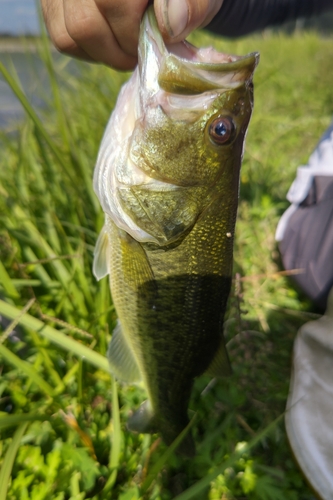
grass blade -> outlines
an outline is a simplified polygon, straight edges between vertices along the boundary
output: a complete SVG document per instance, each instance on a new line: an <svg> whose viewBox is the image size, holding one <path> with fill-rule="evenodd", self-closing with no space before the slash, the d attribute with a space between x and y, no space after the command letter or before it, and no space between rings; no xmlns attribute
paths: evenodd
<svg viewBox="0 0 333 500"><path fill-rule="evenodd" d="M14 286L11 279L6 270L3 264L0 259L0 282L2 285L7 295L14 298L18 298L20 296L19 295Z"/></svg>
<svg viewBox="0 0 333 500"><path fill-rule="evenodd" d="M32 367L31 364L21 359L13 353L6 347L0 344L0 355L4 357L7 361L7 362L11 364L23 372L45 393L47 397L51 396L53 392L53 388L39 376L35 368Z"/></svg>
<svg viewBox="0 0 333 500"><path fill-rule="evenodd" d="M28 423L22 423L18 428L8 449L5 456L0 472L0 500L6 500L7 496L7 491L12 470L15 458L22 438L24 434L27 427Z"/></svg>
<svg viewBox="0 0 333 500"><path fill-rule="evenodd" d="M120 421L119 406L117 386L115 379L112 376L112 415L113 431L111 437L112 441L109 467L112 471L110 476L105 486L104 491L105 493L110 491L115 483L117 476L117 471L119 464L121 445L121 432Z"/></svg>
<svg viewBox="0 0 333 500"><path fill-rule="evenodd" d="M63 106L60 95L60 90L56 75L48 37L39 4L38 12L40 29L41 33L41 39L40 54L47 70L52 91L54 103L54 108L57 113L58 125L58 129L61 134L63 143L65 144L67 150L69 150L69 132L66 120Z"/></svg>
<svg viewBox="0 0 333 500"><path fill-rule="evenodd" d="M77 184L72 174L69 170L64 156L54 142L47 132L41 121L29 102L23 91L21 89L17 81L12 76L3 64L0 61L0 72L8 84L19 100L26 112L33 122L36 128L47 144L68 177L73 184L74 188Z"/></svg>
<svg viewBox="0 0 333 500"><path fill-rule="evenodd" d="M34 298L29 301L21 311L21 313L19 317L18 317L10 323L6 329L0 337L0 345L7 339L9 335L13 332L19 321L20 316L27 312L35 301L35 299Z"/></svg>
<svg viewBox="0 0 333 500"><path fill-rule="evenodd" d="M51 342L56 344L62 348L78 356L83 358L91 364L100 369L109 372L109 367L107 359L105 357L71 338L68 337L60 332L28 314L25 314L19 318L19 324L35 331L47 339ZM21 313L19 309L1 300L0 301L0 313L6 317L13 320L17 318Z"/></svg>
<svg viewBox="0 0 333 500"><path fill-rule="evenodd" d="M23 211L21 207L17 206L13 210L13 214L24 224L25 230L29 235L32 242L42 248L48 258L50 258L50 264L53 268L65 290L70 286L73 293L75 292L76 300L84 314L86 314L87 310L82 292L76 284L61 258L57 259L57 255L35 225L29 220L29 216Z"/></svg>
<svg viewBox="0 0 333 500"><path fill-rule="evenodd" d="M44 414L43 415L35 413L15 414L9 415L5 413L0 413L0 430L3 429L25 423L36 421L38 420L41 421L49 420L48 416Z"/></svg>

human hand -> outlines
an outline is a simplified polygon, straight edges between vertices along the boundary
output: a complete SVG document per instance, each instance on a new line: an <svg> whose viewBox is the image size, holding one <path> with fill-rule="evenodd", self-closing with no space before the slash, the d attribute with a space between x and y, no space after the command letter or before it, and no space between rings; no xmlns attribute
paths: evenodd
<svg viewBox="0 0 333 500"><path fill-rule="evenodd" d="M43 13L46 25L52 41L58 50L68 55L89 61L102 63L120 70L126 70L133 69L137 62L137 52L140 22L149 0L41 0ZM192 31L198 27L203 27L209 23L221 7L223 0L155 0L154 5L157 20L163 36L166 41L170 43L182 40Z"/></svg>
<svg viewBox="0 0 333 500"><path fill-rule="evenodd" d="M223 0L155 0L154 4L155 12L160 29L165 41L169 43L179 42L188 36L195 28L203 27L210 23L222 6Z"/></svg>

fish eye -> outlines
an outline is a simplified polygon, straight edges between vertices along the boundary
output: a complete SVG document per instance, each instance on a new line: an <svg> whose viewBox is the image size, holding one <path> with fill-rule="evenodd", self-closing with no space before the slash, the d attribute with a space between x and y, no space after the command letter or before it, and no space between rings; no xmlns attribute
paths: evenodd
<svg viewBox="0 0 333 500"><path fill-rule="evenodd" d="M225 144L230 141L233 135L235 128L233 121L231 117L225 116L227 117L219 117L213 120L209 127L209 134L211 138L216 144L220 145Z"/></svg>

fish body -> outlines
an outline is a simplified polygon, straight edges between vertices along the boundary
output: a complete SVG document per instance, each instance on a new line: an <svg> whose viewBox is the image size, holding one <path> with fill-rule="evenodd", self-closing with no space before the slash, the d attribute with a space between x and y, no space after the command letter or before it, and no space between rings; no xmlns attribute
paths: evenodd
<svg viewBox="0 0 333 500"><path fill-rule="evenodd" d="M230 369L223 338L223 319L231 283L234 228L238 202L239 176L244 140L252 109L253 97L252 75L258 60L256 53L243 57L231 56L208 49L196 49L185 41L167 48L158 30L152 7L142 20L139 45L139 64L130 80L122 89L102 141L94 176L94 187L106 215L105 225L95 247L94 273L98 279L109 273L111 291L119 322L113 334L109 349L110 370L121 380L131 383L143 380L149 401L132 416L129 426L137 431L158 430L169 445L188 423L187 409L194 379L206 372L214 376L227 375Z"/></svg>

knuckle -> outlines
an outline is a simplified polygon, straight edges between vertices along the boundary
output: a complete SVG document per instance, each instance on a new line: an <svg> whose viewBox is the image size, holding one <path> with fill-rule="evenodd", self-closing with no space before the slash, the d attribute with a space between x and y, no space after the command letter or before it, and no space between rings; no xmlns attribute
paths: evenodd
<svg viewBox="0 0 333 500"><path fill-rule="evenodd" d="M52 3L51 3L46 0L41 0L41 4L42 12L44 19L46 23L50 22L54 16L54 13L55 9Z"/></svg>
<svg viewBox="0 0 333 500"><path fill-rule="evenodd" d="M75 50L77 46L75 42L67 33L63 32L58 33L51 36L53 44L58 51L65 54L70 54Z"/></svg>
<svg viewBox="0 0 333 500"><path fill-rule="evenodd" d="M127 24L129 20L129 22L134 21L135 23L139 23L146 8L149 0L121 0L110 2L110 0L94 0L95 4L98 9L108 20L112 24L119 22L123 24Z"/></svg>
<svg viewBox="0 0 333 500"><path fill-rule="evenodd" d="M41 3L44 20L52 42L55 47L59 52L67 54L71 54L76 49L76 45L74 40L69 35L61 13L61 6L58 1L50 0L41 0Z"/></svg>
<svg viewBox="0 0 333 500"><path fill-rule="evenodd" d="M66 20L66 27L69 35L73 40L79 44L83 41L93 38L99 34L99 30L97 26L93 17L88 15L88 16L77 17L74 19L70 19Z"/></svg>
<svg viewBox="0 0 333 500"><path fill-rule="evenodd" d="M126 2L118 3L114 2L112 3L111 4L109 0L95 0L95 3L98 8L102 13L107 12L108 16L109 16L115 19L121 18L127 14L127 6Z"/></svg>
<svg viewBox="0 0 333 500"><path fill-rule="evenodd" d="M53 39L53 32L56 28L58 23L58 18L57 13L52 5L51 5L47 2L42 2L42 12L46 27L52 39Z"/></svg>

